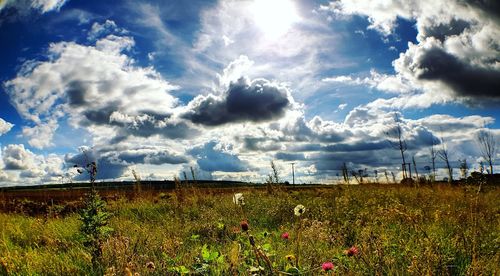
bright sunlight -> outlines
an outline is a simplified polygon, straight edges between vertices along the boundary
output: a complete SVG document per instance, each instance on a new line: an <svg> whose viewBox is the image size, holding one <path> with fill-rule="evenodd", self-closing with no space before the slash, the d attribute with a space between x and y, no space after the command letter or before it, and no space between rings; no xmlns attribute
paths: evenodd
<svg viewBox="0 0 500 276"><path fill-rule="evenodd" d="M276 39L287 33L293 24L299 20L294 3L288 0L255 0L255 1L252 7L255 23L268 39Z"/></svg>

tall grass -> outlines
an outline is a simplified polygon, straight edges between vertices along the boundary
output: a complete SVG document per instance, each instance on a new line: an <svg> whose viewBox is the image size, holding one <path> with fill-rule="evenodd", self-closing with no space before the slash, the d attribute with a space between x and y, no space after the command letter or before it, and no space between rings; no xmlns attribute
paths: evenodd
<svg viewBox="0 0 500 276"><path fill-rule="evenodd" d="M440 186L416 188L411 187L366 185L300 189L280 189L271 194L259 189L241 189L245 199L244 213L233 201L233 194L207 189L195 191L190 188L170 193L152 194L130 200L124 198L108 202L108 209L113 215L108 223L115 231L102 245L102 270L109 275L135 274L154 275L197 273L208 275L295 272L320 274L324 262L333 262L335 274L365 275L398 274L467 275L471 274L498 275L500 271L500 207L497 187L485 187L478 194L477 187L468 186L460 187ZM0 214L0 274L42 274L79 275L92 273L91 257L83 245L83 238L79 231L80 222L76 213L61 217L32 217L21 214ZM257 249L268 258L272 269L263 258L259 266L249 235L251 235ZM308 210L301 216L299 228L293 208L302 203ZM240 226L242 219L248 219L249 229L247 234ZM354 246L359 250L358 254L346 254L346 250ZM289 235L287 240L281 236L286 231ZM300 256L299 263L292 259Z"/></svg>

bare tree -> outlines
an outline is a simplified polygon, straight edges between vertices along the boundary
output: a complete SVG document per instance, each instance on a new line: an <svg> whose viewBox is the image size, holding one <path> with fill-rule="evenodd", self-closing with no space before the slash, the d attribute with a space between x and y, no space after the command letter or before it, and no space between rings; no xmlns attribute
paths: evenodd
<svg viewBox="0 0 500 276"><path fill-rule="evenodd" d="M388 140L392 147L400 151L402 160L402 167L403 179L407 179L406 165L404 152L407 150L407 146L406 142L403 137L403 131L400 122L399 116L396 114L394 118L395 122L396 122L396 126L392 131L388 132L386 132L386 134L389 138L389 140ZM396 141L393 140L398 140Z"/></svg>
<svg viewBox="0 0 500 276"><path fill-rule="evenodd" d="M446 145L445 141L444 143L444 138L441 138L441 146L442 144L441 151L440 149L437 153L438 157L444 161L448 172L448 182L451 183L452 183L453 179L453 172L449 162L449 158L448 151Z"/></svg>
<svg viewBox="0 0 500 276"><path fill-rule="evenodd" d="M344 162L341 168L342 172L342 174L344 181L346 184L350 184L349 174L348 169L345 162Z"/></svg>
<svg viewBox="0 0 500 276"><path fill-rule="evenodd" d="M467 179L468 174L469 166L466 159L460 160L459 158L460 168L461 178L463 179Z"/></svg>
<svg viewBox="0 0 500 276"><path fill-rule="evenodd" d="M482 156L488 164L489 166L489 173L493 175L493 164L497 149L496 138L491 131L487 130L482 131L478 132L477 137L480 151Z"/></svg>
<svg viewBox="0 0 500 276"><path fill-rule="evenodd" d="M418 173L417 166L415 158L415 156L412 156L412 164L413 162L414 169L416 176L416 183L420 182L419 181L419 177Z"/></svg>
<svg viewBox="0 0 500 276"><path fill-rule="evenodd" d="M435 181L436 176L436 172L435 159L436 161L438 151L436 150L437 140L432 135L431 140L432 138L431 143L430 153L432 164L432 181Z"/></svg>

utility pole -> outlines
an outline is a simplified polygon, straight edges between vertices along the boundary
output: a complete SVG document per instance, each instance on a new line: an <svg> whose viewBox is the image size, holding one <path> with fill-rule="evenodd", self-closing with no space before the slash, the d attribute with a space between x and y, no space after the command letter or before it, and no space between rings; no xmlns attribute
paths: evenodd
<svg viewBox="0 0 500 276"><path fill-rule="evenodd" d="M294 164L296 163L291 163L292 169L292 184L295 185L294 169Z"/></svg>

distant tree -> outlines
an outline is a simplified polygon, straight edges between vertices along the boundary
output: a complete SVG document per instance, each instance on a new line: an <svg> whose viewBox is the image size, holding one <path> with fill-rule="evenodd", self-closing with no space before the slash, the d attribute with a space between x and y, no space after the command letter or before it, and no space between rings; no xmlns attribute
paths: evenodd
<svg viewBox="0 0 500 276"><path fill-rule="evenodd" d="M462 159L464 160L459 160L460 165L460 169L461 177L462 179L466 179L468 175L468 173L469 167L466 159Z"/></svg>
<svg viewBox="0 0 500 276"><path fill-rule="evenodd" d="M342 174L344 181L347 184L351 184L348 182L350 182L348 169L346 163L344 162L341 169L342 170Z"/></svg>
<svg viewBox="0 0 500 276"><path fill-rule="evenodd" d="M414 167L415 175L416 173L416 178L417 184L419 180L418 169L417 171L417 166L415 158L415 156L412 156L412 162Z"/></svg>
<svg viewBox="0 0 500 276"><path fill-rule="evenodd" d="M403 179L406 179L408 176L406 170L406 165L404 152L407 150L407 146L406 142L403 137L403 131L400 122L399 116L397 114L393 117L396 123L396 127L392 130L385 133L389 138L388 140L391 146L399 151L401 155L402 161L402 167Z"/></svg>
<svg viewBox="0 0 500 276"><path fill-rule="evenodd" d="M365 171L363 169L360 169L359 168L358 173L360 184L363 183L363 179L365 175Z"/></svg>
<svg viewBox="0 0 500 276"><path fill-rule="evenodd" d="M445 141L444 143L444 138L441 138L441 143L442 147L441 148L438 152L437 154L445 163L448 174L448 178L447 179L449 183L452 183L453 181L453 173L452 169L450 165L448 151L446 145Z"/></svg>
<svg viewBox="0 0 500 276"><path fill-rule="evenodd" d="M197 184L197 183L195 171L191 165L190 168L190 169L193 181L196 186Z"/></svg>
<svg viewBox="0 0 500 276"><path fill-rule="evenodd" d="M496 138L490 130L486 130L478 132L477 137L480 151L482 156L488 164L489 166L489 174L493 174L493 168L494 158L496 154L497 149Z"/></svg>
<svg viewBox="0 0 500 276"><path fill-rule="evenodd" d="M432 181L435 181L436 175L436 170L435 161L437 157L438 153L438 150L436 150L436 146L438 141L432 135L431 140L431 142L430 153L432 165Z"/></svg>
<svg viewBox="0 0 500 276"><path fill-rule="evenodd" d="M432 181L431 168L431 167L426 165L425 167L424 165L424 170L426 171L428 178L428 179Z"/></svg>

